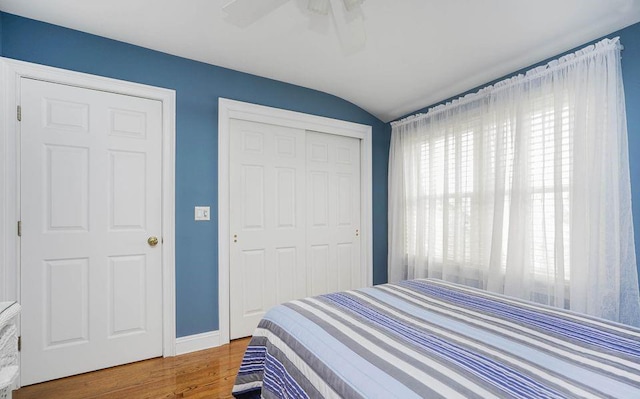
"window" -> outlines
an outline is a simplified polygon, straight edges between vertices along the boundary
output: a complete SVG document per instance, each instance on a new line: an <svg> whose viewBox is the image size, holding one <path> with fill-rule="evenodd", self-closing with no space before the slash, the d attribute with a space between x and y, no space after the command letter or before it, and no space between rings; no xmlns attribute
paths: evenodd
<svg viewBox="0 0 640 399"><path fill-rule="evenodd" d="M552 305L565 307L618 321L640 323L640 311L632 225L626 125L620 68L620 45L614 38L528 72L431 110L392 124L389 183L389 281L409 278L436 277Z"/></svg>
<svg viewBox="0 0 640 399"><path fill-rule="evenodd" d="M519 195L528 196L531 203L531 213L527 218L531 234L530 249L533 274L539 277L555 278L558 265L563 268L562 274L567 281L570 277L569 256L570 233L569 228L569 185L571 169L571 147L569 107L565 105L556 109L549 96L537 100L525 121L530 133L527 160L529 172L525 177L524 187L513 187L514 146L512 134L500 136L501 146L497 145L496 124L483 127L481 118L473 118L466 123L454 126L450 133L441 132L435 133L435 138L421 143L415 162L419 171L419 185L417 195L408 199L409 214L405 237L411 237L411 232L422 228L424 240L407 240L406 244L410 253L426 253L436 263L455 263L466 268L482 268L486 266L478 255L482 252L472 251L472 228L474 223L480 223L482 218L472 214L487 209L479 203L488 196L504 195L502 238L508 241L509 233L510 200L514 189L522 191ZM495 193L496 159L504 168L504 192ZM501 268L506 269L508 245L502 245ZM476 158L489 156L489 168L482 168ZM556 223L548 223L556 220L563 225L560 234L556 234ZM427 207L423 221L418 216L418 209ZM501 124L501 131L509 130L509 121ZM488 182L484 187L474 184L475 180ZM564 243L559 247L555 246L556 237ZM427 239L431 227L435 232L431 239ZM556 133L556 119L561 125L561 129ZM554 261L559 256L563 256L563 262ZM481 146L482 153L473 150Z"/></svg>

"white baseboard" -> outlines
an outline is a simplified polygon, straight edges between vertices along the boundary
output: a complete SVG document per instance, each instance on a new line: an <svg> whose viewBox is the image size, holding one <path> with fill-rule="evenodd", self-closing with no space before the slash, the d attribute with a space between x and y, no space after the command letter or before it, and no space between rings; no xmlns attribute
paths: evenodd
<svg viewBox="0 0 640 399"><path fill-rule="evenodd" d="M179 355L212 348L215 347L220 346L220 334L218 330L177 338L176 341L176 355Z"/></svg>

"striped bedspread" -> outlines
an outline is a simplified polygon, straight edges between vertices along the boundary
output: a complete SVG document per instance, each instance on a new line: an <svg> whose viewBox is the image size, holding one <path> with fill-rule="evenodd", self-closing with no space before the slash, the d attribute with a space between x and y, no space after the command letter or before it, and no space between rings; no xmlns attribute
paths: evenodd
<svg viewBox="0 0 640 399"><path fill-rule="evenodd" d="M293 301L276 307L268 312L257 328L244 356L233 391L236 397L291 398L564 398L640 398L640 330L573 313L541 306L437 280L407 281Z"/></svg>

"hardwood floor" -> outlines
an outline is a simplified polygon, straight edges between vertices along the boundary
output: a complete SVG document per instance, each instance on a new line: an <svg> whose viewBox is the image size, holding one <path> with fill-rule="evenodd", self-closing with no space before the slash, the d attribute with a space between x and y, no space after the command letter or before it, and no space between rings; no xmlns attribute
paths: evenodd
<svg viewBox="0 0 640 399"><path fill-rule="evenodd" d="M127 398L135 399L158 398L231 398L231 390L244 352L250 339L248 338L232 341L229 345L170 358L157 358L89 373L24 387L14 392L14 399L86 399Z"/></svg>

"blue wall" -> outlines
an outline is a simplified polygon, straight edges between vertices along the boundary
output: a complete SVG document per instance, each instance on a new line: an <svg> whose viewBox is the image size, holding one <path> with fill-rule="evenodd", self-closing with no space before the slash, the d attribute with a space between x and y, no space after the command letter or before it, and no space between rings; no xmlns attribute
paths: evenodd
<svg viewBox="0 0 640 399"><path fill-rule="evenodd" d="M640 138L640 26L640 22L620 31L613 33L609 37L619 36L624 48L622 52L622 69L626 103L630 169L632 202L635 236L636 258L640 261ZM638 269L640 274L640 263Z"/></svg>
<svg viewBox="0 0 640 399"><path fill-rule="evenodd" d="M386 282L387 232L387 173L390 127L353 104L332 95L174 56L108 39L0 12L0 54L4 57L172 89L176 90L177 104L176 204L176 248L177 336L184 336L218 329L217 200L217 142L218 98L222 97L371 125L373 134L374 283ZM211 205L213 222L193 222L193 209L194 205Z"/></svg>
<svg viewBox="0 0 640 399"><path fill-rule="evenodd" d="M624 49L622 53L622 68L626 103L631 183L631 188L635 236L636 258L640 261L640 23L628 27L605 36L610 39L619 36ZM532 68L545 64L566 54L574 52L603 38L600 38L553 57L472 89L443 101L410 113L405 116L420 113L425 113L430 108L447 102L470 93L476 92L482 88L518 74L523 73ZM637 267L640 274L640 262Z"/></svg>

